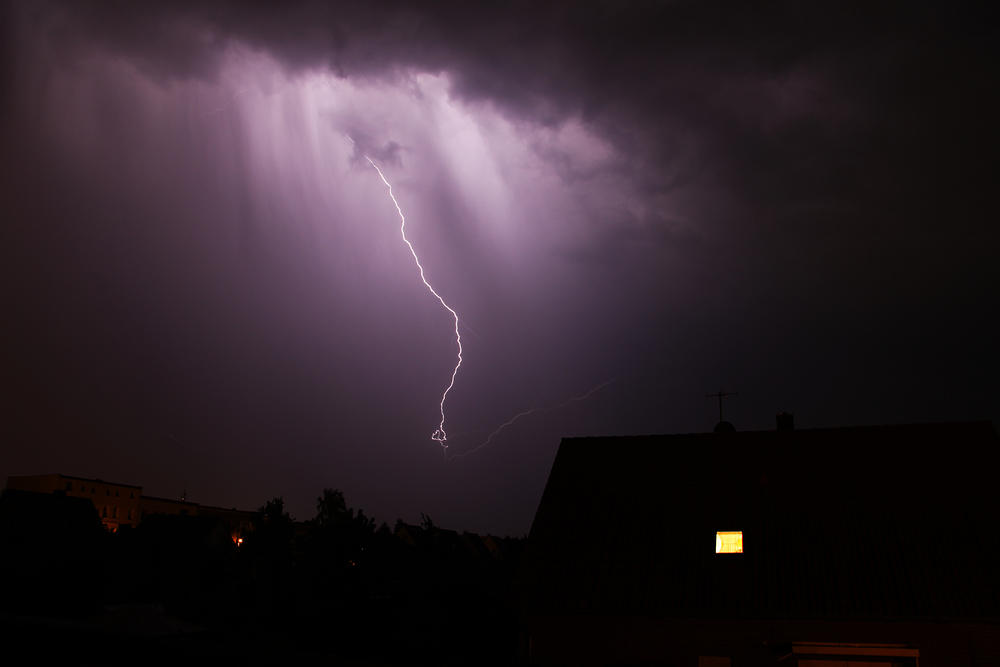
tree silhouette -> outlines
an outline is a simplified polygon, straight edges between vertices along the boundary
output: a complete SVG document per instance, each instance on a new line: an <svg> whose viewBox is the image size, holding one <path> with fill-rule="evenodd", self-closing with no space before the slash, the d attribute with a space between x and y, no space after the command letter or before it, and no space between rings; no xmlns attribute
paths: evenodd
<svg viewBox="0 0 1000 667"><path fill-rule="evenodd" d="M339 490L335 489L325 488L322 496L317 498L317 513L316 520L319 525L343 520L349 511L347 507L343 493Z"/></svg>
<svg viewBox="0 0 1000 667"><path fill-rule="evenodd" d="M269 501L258 509L253 521L253 530L245 540L243 549L257 578L265 587L267 595L272 598L276 597L283 575L288 571L292 559L293 543L293 520L284 509L283 496Z"/></svg>

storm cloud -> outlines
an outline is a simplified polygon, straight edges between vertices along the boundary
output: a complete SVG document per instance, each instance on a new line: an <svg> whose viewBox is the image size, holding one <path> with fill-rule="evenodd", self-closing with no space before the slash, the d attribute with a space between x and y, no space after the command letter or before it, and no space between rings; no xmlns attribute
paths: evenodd
<svg viewBox="0 0 1000 667"><path fill-rule="evenodd" d="M711 430L718 415L706 391L737 390L726 415L739 429L771 428L775 412L795 412L798 427L997 418L998 275L996 18L994 10L929 3L450 3L24 2L5 5L0 86L6 442L0 474L66 473L143 484L154 494L176 496L184 485L198 502L254 507L281 493L299 519L312 516L311 499L329 485L382 521L429 514L441 525L485 532L525 532L561 436ZM451 453L477 449L498 426L531 407L552 408L614 379L585 400L523 417L474 453L448 462L430 437L455 354L448 315L420 283L386 188L363 157L374 159L393 186L428 278L460 314L466 355L448 404Z"/></svg>

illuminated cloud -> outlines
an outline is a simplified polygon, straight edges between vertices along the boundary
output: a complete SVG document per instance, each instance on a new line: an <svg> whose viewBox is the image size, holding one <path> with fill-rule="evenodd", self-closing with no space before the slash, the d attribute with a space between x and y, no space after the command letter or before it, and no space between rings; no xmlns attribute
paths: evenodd
<svg viewBox="0 0 1000 667"><path fill-rule="evenodd" d="M560 436L711 430L715 422L702 394L719 387L739 389L733 420L738 428L770 428L774 413L787 409L803 426L988 417L994 413L997 212L991 181L997 100L989 87L992 43L973 9L902 10L825 5L764 7L694 2L634 4L95 2L10 3L1 19L0 120L5 218L2 260L13 434L35 451L0 461L16 475L44 460L81 476L118 476L152 488L201 475L215 502L253 507L284 491L294 513L306 516L318 488L338 486L379 518L428 514L478 531L526 528ZM408 233L434 286L462 316L465 362L449 400L449 442L455 454L491 444L442 468L438 447L428 440L455 355L450 318L419 282L384 186L361 156L377 161L407 216ZM535 406L561 405L617 378L587 399L498 428Z"/></svg>

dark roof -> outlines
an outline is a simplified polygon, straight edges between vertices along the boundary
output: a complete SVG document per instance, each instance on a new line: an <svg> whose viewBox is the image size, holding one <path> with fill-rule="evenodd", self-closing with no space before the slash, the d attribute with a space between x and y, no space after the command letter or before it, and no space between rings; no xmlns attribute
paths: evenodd
<svg viewBox="0 0 1000 667"><path fill-rule="evenodd" d="M177 499L156 497L147 495L141 495L140 499L161 502L163 502L180 505L184 505L194 507L199 507L198 503L191 501L181 500Z"/></svg>
<svg viewBox="0 0 1000 667"><path fill-rule="evenodd" d="M492 564L497 560L493 553L489 549L484 542L484 538L477 534L463 531L461 538L469 550L478 561L483 563Z"/></svg>
<svg viewBox="0 0 1000 667"><path fill-rule="evenodd" d="M198 505L200 510L204 510L219 511L227 513L237 513L251 516L260 512L253 510L239 510L235 507L231 508L227 508L214 506ZM305 523L303 522L295 522L298 523Z"/></svg>
<svg viewBox="0 0 1000 667"><path fill-rule="evenodd" d="M1000 438L990 422L682 435L564 439L556 456L511 593L511 603L522 611L688 617L729 616L1000 618ZM715 532L743 530L744 554L715 554Z"/></svg>
<svg viewBox="0 0 1000 667"><path fill-rule="evenodd" d="M142 489L144 487L115 482L111 482L99 479L82 478L74 476L58 473L56 474L65 479L87 482L97 484L105 484L115 486L138 489Z"/></svg>

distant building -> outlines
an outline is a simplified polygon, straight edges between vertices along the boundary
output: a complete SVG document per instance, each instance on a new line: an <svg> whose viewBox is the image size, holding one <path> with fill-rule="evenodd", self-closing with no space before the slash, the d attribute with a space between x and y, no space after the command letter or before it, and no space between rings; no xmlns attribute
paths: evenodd
<svg viewBox="0 0 1000 667"><path fill-rule="evenodd" d="M469 538L463 539L463 535L456 531L434 527L427 528L403 523L396 531L396 536L408 544L423 550L441 555L450 554L460 554L468 556L477 556L474 543L479 540L479 535L467 534Z"/></svg>
<svg viewBox="0 0 1000 667"><path fill-rule="evenodd" d="M238 544L241 535L251 529L254 512L208 506L182 500L165 499L142 495L142 487L57 474L8 477L6 488L44 493L62 492L71 497L87 498L92 501L106 530L113 532L123 527L136 527L149 515L180 515L216 517L224 521L232 540Z"/></svg>
<svg viewBox="0 0 1000 667"><path fill-rule="evenodd" d="M142 487L108 482L98 479L88 479L56 474L8 477L6 488L11 489L44 493L63 492L69 497L87 498L92 501L102 522L107 530L116 531L122 526L135 527L139 522L139 504Z"/></svg>
<svg viewBox="0 0 1000 667"><path fill-rule="evenodd" d="M198 516L199 504L182 500L167 499L149 496L142 496L140 504L140 521L151 515L177 515Z"/></svg>
<svg viewBox="0 0 1000 667"><path fill-rule="evenodd" d="M140 522L151 515L183 515L221 518L224 522L233 541L238 543L241 537L252 529L254 512L200 505L191 501L167 499L148 496L142 496L140 500Z"/></svg>
<svg viewBox="0 0 1000 667"><path fill-rule="evenodd" d="M1000 469L1000 438L990 422L654 436L564 439L555 458L508 601L519 611L521 659L532 665L655 664L692 667L780 666L953 667L1000 664Z"/></svg>
<svg viewBox="0 0 1000 667"><path fill-rule="evenodd" d="M215 517L222 519L225 524L234 543L239 544L242 536L246 534L253 529L253 524L254 518L257 512L223 508L210 506L199 506L198 511L198 516Z"/></svg>
<svg viewBox="0 0 1000 667"><path fill-rule="evenodd" d="M424 544L424 535L426 531L422 527L403 523L399 525L395 533L396 537L408 544L414 547L421 548Z"/></svg>

